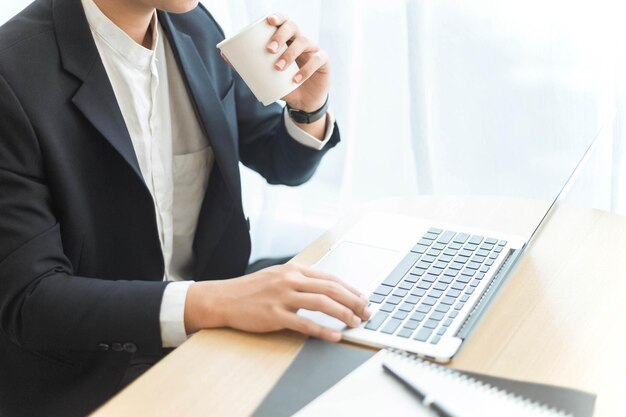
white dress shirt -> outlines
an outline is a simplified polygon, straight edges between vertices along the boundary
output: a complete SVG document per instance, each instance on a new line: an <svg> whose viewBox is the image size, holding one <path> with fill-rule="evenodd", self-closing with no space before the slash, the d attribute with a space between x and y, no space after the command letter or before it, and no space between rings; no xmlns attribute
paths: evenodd
<svg viewBox="0 0 626 417"><path fill-rule="evenodd" d="M184 307L187 290L193 281L184 281L191 277L194 261L192 246L201 205L214 161L214 155L198 121L167 37L163 36L155 13L151 25L153 44L151 49L145 48L134 41L102 13L93 0L82 0L87 20L129 133L144 181L153 198L158 230L165 266L164 280L176 281L166 287L161 304L160 321L163 347L176 347L187 339L184 324ZM305 146L320 150L332 136L334 122L329 114L325 138L321 142L298 127L285 113L285 127L291 137Z"/></svg>

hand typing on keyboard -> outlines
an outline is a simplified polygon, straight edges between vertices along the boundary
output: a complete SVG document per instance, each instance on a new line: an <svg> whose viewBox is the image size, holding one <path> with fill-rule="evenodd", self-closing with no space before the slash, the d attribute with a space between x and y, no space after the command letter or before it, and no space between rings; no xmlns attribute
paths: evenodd
<svg viewBox="0 0 626 417"><path fill-rule="evenodd" d="M369 318L371 314L368 308L368 299L358 291L331 275L300 265L291 263L272 267L242 277L227 280L196 282L190 286L185 305L185 326L188 334L204 328L228 327L253 332L269 332L284 329L291 329L312 336L335 342L342 338L339 331L326 328L296 314L300 308L316 311L320 311L340 320L350 327L356 327Z"/></svg>

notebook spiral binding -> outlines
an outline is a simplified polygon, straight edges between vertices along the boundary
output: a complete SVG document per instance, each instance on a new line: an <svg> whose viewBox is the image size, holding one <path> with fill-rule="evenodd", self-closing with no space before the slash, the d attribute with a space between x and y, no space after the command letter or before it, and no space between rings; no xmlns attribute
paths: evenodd
<svg viewBox="0 0 626 417"><path fill-rule="evenodd" d="M393 348L385 348L385 352L401 359L410 361L414 364L425 367L436 372L463 382L464 384L499 397L507 397L521 407L525 407L525 410L544 414L547 416L570 417L574 417L573 415L535 401L530 400L527 398L483 382L475 379L469 376L454 370L431 362L423 359L409 352Z"/></svg>

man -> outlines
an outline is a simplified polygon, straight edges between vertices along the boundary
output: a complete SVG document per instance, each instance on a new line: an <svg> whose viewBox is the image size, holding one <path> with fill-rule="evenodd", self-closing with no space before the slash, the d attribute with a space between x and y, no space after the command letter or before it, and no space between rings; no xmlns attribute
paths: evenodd
<svg viewBox="0 0 626 417"><path fill-rule="evenodd" d="M224 35L198 0L38 0L0 29L0 416L75 416L87 414L199 329L225 326L259 333L288 328L336 342L341 335L296 315L299 308L323 311L354 327L369 317L366 298L334 277L297 265L276 266L245 276L250 248L248 227L242 208L238 164L240 160L272 182L297 186L310 178L323 155L339 141L339 133L326 109L329 74L326 54L300 34L296 25L277 14L267 20L278 29L268 44L268 53L276 53L286 42L290 47L275 60L277 72L297 61L301 69L293 80L300 86L284 99L293 110L308 117L313 123L298 124L277 105L262 107L214 48Z"/></svg>

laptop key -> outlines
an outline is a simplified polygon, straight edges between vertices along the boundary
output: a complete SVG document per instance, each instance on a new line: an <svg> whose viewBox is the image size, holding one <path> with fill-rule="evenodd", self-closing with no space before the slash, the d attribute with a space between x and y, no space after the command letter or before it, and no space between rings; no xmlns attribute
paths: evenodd
<svg viewBox="0 0 626 417"><path fill-rule="evenodd" d="M467 294L463 294L459 299L460 301L465 302L469 299L469 295Z"/></svg>
<svg viewBox="0 0 626 417"><path fill-rule="evenodd" d="M417 244L411 249L411 253L412 252L419 254L422 254L426 252L427 251L429 247L425 245Z"/></svg>
<svg viewBox="0 0 626 417"><path fill-rule="evenodd" d="M451 296L449 297L458 298L461 293L461 291L460 290L452 289L448 291L446 295Z"/></svg>
<svg viewBox="0 0 626 417"><path fill-rule="evenodd" d="M466 288L465 293L470 295L474 292L475 288L470 286Z"/></svg>
<svg viewBox="0 0 626 417"><path fill-rule="evenodd" d="M421 269L417 267L416 267L411 270L410 275L417 276L422 276L425 272L426 271L425 269Z"/></svg>
<svg viewBox="0 0 626 417"><path fill-rule="evenodd" d="M471 243L467 243L464 245L464 249L468 250L473 251L477 250L478 246L478 245Z"/></svg>
<svg viewBox="0 0 626 417"><path fill-rule="evenodd" d="M401 297L393 296L389 296L390 297L387 297L386 301L391 304L398 305L402 300L402 298Z"/></svg>
<svg viewBox="0 0 626 417"><path fill-rule="evenodd" d="M453 318L449 318L445 320L442 324L442 326L446 327L446 328L450 326L453 320L451 319Z"/></svg>
<svg viewBox="0 0 626 417"><path fill-rule="evenodd" d="M422 301L422 305L433 306L437 303L437 299L429 296L426 296Z"/></svg>
<svg viewBox="0 0 626 417"><path fill-rule="evenodd" d="M409 295L411 296L406 297L405 302L412 304L416 304L419 302L420 298L420 297L413 295Z"/></svg>
<svg viewBox="0 0 626 417"><path fill-rule="evenodd" d="M478 272L474 278L480 280L482 280L484 278L485 274L484 272L479 272L479 274Z"/></svg>
<svg viewBox="0 0 626 417"><path fill-rule="evenodd" d="M394 288L386 285L379 285L375 291L374 289L374 294L378 294L384 296L386 296L390 294L390 293L393 289Z"/></svg>
<svg viewBox="0 0 626 417"><path fill-rule="evenodd" d="M434 289L444 291L446 290L448 286L447 284L440 281L436 283L435 284L433 287Z"/></svg>
<svg viewBox="0 0 626 417"><path fill-rule="evenodd" d="M442 250L446 248L446 245L442 243L436 243L432 245L432 248L439 250Z"/></svg>
<svg viewBox="0 0 626 417"><path fill-rule="evenodd" d="M453 257L454 256L458 253L458 251L453 249L449 247L447 249L443 251L443 253L444 255Z"/></svg>
<svg viewBox="0 0 626 417"><path fill-rule="evenodd" d="M458 243L454 242L452 244L451 242L448 246L450 249L457 250L461 249L462 245L462 243Z"/></svg>
<svg viewBox="0 0 626 417"><path fill-rule="evenodd" d="M427 313L431 310L432 306L424 304L420 304L416 310L416 311L422 313Z"/></svg>
<svg viewBox="0 0 626 417"><path fill-rule="evenodd" d="M480 263L482 264L485 260L486 258L483 256L476 255L470 259L474 262Z"/></svg>
<svg viewBox="0 0 626 417"><path fill-rule="evenodd" d="M498 242L498 246L502 246L501 247L505 246L508 242L509 241L503 240L502 240Z"/></svg>
<svg viewBox="0 0 626 417"><path fill-rule="evenodd" d="M399 310L406 312L411 312L415 306L416 305L412 304L404 302L401 306L400 304Z"/></svg>
<svg viewBox="0 0 626 417"><path fill-rule="evenodd" d="M433 240L437 239L439 233L435 233L427 232L423 237L424 239Z"/></svg>
<svg viewBox="0 0 626 417"><path fill-rule="evenodd" d="M444 296L441 300L441 303L448 305L452 305L455 303L456 299L452 297L448 296Z"/></svg>
<svg viewBox="0 0 626 417"><path fill-rule="evenodd" d="M459 233L453 238L453 242L458 243L465 243L469 237L469 235L465 233Z"/></svg>
<svg viewBox="0 0 626 417"><path fill-rule="evenodd" d="M424 342L428 340L428 339L432 333L432 330L427 328L421 328L416 334L414 338L416 340Z"/></svg>
<svg viewBox="0 0 626 417"><path fill-rule="evenodd" d="M426 289L416 288L411 293L412 296L421 297L426 293Z"/></svg>
<svg viewBox="0 0 626 417"><path fill-rule="evenodd" d="M403 289L396 289L393 293L394 296L403 297L405 297L408 293L408 291Z"/></svg>
<svg viewBox="0 0 626 417"><path fill-rule="evenodd" d="M441 251L441 250L436 249L432 248L426 254L426 255L436 257L440 255Z"/></svg>
<svg viewBox="0 0 626 417"><path fill-rule="evenodd" d="M481 280L474 279L470 284L471 287L477 287L479 285L480 281Z"/></svg>
<svg viewBox="0 0 626 417"><path fill-rule="evenodd" d="M376 331L381 325L389 316L389 314L388 313L379 311L371 318L365 326L365 329L372 330Z"/></svg>
<svg viewBox="0 0 626 417"><path fill-rule="evenodd" d="M447 330L447 327L441 327L437 330L436 334L439 336L443 336Z"/></svg>
<svg viewBox="0 0 626 417"><path fill-rule="evenodd" d="M432 320L439 321L441 321L444 317L444 313L436 311L432 313L429 318Z"/></svg>
<svg viewBox="0 0 626 417"><path fill-rule="evenodd" d="M480 272L483 273L485 273L489 271L490 267L490 265L484 265L480 268Z"/></svg>
<svg viewBox="0 0 626 417"><path fill-rule="evenodd" d="M438 260L447 264L448 263L453 260L453 256L447 255L444 254L439 256Z"/></svg>
<svg viewBox="0 0 626 417"><path fill-rule="evenodd" d="M394 312L395 306L394 304L386 303L380 307L380 311L388 313Z"/></svg>
<svg viewBox="0 0 626 417"><path fill-rule="evenodd" d="M461 275L456 278L455 282L458 282L466 284L470 281L471 277L465 275Z"/></svg>
<svg viewBox="0 0 626 417"><path fill-rule="evenodd" d="M439 342L440 338L440 336L436 335L430 340L431 345L432 344L437 344Z"/></svg>
<svg viewBox="0 0 626 417"><path fill-rule="evenodd" d="M465 304L466 303L460 302L459 302L454 306L455 310L457 310L457 311L462 309Z"/></svg>
<svg viewBox="0 0 626 417"><path fill-rule="evenodd" d="M445 244L448 244L452 239L455 235L456 233L452 231L446 231L442 233L437 240L437 242Z"/></svg>
<svg viewBox="0 0 626 417"><path fill-rule="evenodd" d="M417 327L417 323L421 322L425 317L425 313L419 312L415 312L410 316L410 320L408 321L413 321L416 323L416 327L415 328Z"/></svg>
<svg viewBox="0 0 626 417"><path fill-rule="evenodd" d="M450 306L448 305L443 304L439 304L435 309L435 311L442 312L442 313L446 313L450 310Z"/></svg>
<svg viewBox="0 0 626 417"><path fill-rule="evenodd" d="M481 243L483 241L483 237L476 235L472 235L469 240L469 243L477 244L477 245Z"/></svg>
<svg viewBox="0 0 626 417"><path fill-rule="evenodd" d="M433 289L429 291L428 296L431 297L438 298L442 296L443 295L443 291L435 289Z"/></svg>
<svg viewBox="0 0 626 417"><path fill-rule="evenodd" d="M426 270L426 269L430 268L430 263L423 261L419 261L415 266L415 268Z"/></svg>
<svg viewBox="0 0 626 417"><path fill-rule="evenodd" d="M431 247L429 246L434 242L431 240L422 238L418 243L420 245Z"/></svg>
<svg viewBox="0 0 626 417"><path fill-rule="evenodd" d="M480 248L476 253L476 257L477 256L487 257L491 251Z"/></svg>
<svg viewBox="0 0 626 417"><path fill-rule="evenodd" d="M466 286L466 284L457 281L452 284L451 288L457 290L463 290Z"/></svg>
<svg viewBox="0 0 626 417"><path fill-rule="evenodd" d="M486 238L485 241L485 243L489 244L493 244L492 245L497 243L498 241L497 239L493 238Z"/></svg>
<svg viewBox="0 0 626 417"><path fill-rule="evenodd" d="M414 330L419 326L419 322L422 320L418 321L416 321L411 319L406 322L404 327Z"/></svg>
<svg viewBox="0 0 626 417"><path fill-rule="evenodd" d="M391 318L393 319L388 320L384 327L382 328L381 332L384 333L389 334L393 334L396 330L402 321L397 319Z"/></svg>
<svg viewBox="0 0 626 417"><path fill-rule="evenodd" d="M404 338L409 338L412 334L413 332L414 331L406 327L403 327L397 334L397 336Z"/></svg>
<svg viewBox="0 0 626 417"><path fill-rule="evenodd" d="M425 282L429 284L429 285L438 280L438 279L437 275L434 275L429 272L421 278L421 282Z"/></svg>
<svg viewBox="0 0 626 417"><path fill-rule="evenodd" d="M409 280L404 280L398 287L401 289L409 290L412 289L414 284Z"/></svg>
<svg viewBox="0 0 626 417"><path fill-rule="evenodd" d="M453 281L453 277L444 275L439 278L438 283L449 284Z"/></svg>
<svg viewBox="0 0 626 417"><path fill-rule="evenodd" d="M434 267L429 270L428 269L428 274L436 276L442 275L440 274L444 271L442 269L438 269Z"/></svg>
<svg viewBox="0 0 626 417"><path fill-rule="evenodd" d="M447 262L440 261L436 261L438 262L433 263L433 268L442 270L446 268L448 264Z"/></svg>
<svg viewBox="0 0 626 417"><path fill-rule="evenodd" d="M428 290L430 287L432 283L423 280L419 282L416 287L419 289Z"/></svg>
<svg viewBox="0 0 626 417"><path fill-rule="evenodd" d="M392 318L396 319L403 320L408 316L408 312L399 310L392 315Z"/></svg>
<svg viewBox="0 0 626 417"><path fill-rule="evenodd" d="M373 294L369 299L370 302L376 303L378 304L382 302L385 298L384 296L377 294Z"/></svg>
<svg viewBox="0 0 626 417"><path fill-rule="evenodd" d="M447 276L454 277L458 275L459 271L460 270L452 269L449 268L444 271L444 275Z"/></svg>
<svg viewBox="0 0 626 417"><path fill-rule="evenodd" d="M467 268L463 269L461 272L462 276L463 275L471 277L476 273L476 270L471 269Z"/></svg>
<svg viewBox="0 0 626 417"><path fill-rule="evenodd" d="M438 228L432 227L427 232L427 233L436 234L438 235L442 233L443 231L443 230Z"/></svg>
<svg viewBox="0 0 626 417"><path fill-rule="evenodd" d="M435 320L429 319L425 322L424 322L423 326L428 329L434 329L438 326L439 322Z"/></svg>
<svg viewBox="0 0 626 417"><path fill-rule="evenodd" d="M422 262L431 263L435 261L436 257L428 255L423 255L420 260Z"/></svg>
<svg viewBox="0 0 626 417"><path fill-rule="evenodd" d="M458 310L453 310L449 313L448 317L451 319L453 319L457 317L458 315Z"/></svg>
<svg viewBox="0 0 626 417"><path fill-rule="evenodd" d="M481 264L479 263L470 261L467 265L467 268L476 270L480 268Z"/></svg>
<svg viewBox="0 0 626 417"><path fill-rule="evenodd" d="M397 285L418 260L420 256L419 254L413 252L409 252L400 262L395 268L383 282L383 284L393 287Z"/></svg>
<svg viewBox="0 0 626 417"><path fill-rule="evenodd" d="M420 278L416 276L411 274L409 274L405 277L404 281L408 282L413 283L417 282L419 279ZM404 291L406 291L405 289Z"/></svg>

